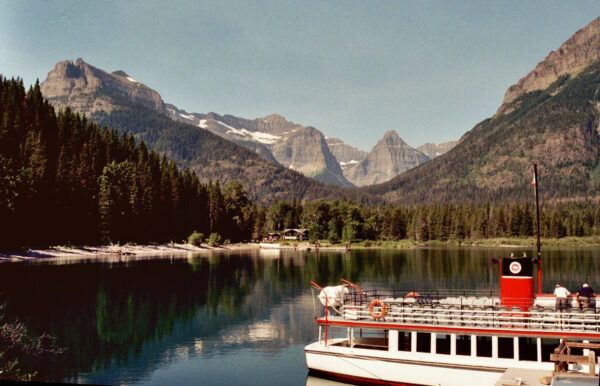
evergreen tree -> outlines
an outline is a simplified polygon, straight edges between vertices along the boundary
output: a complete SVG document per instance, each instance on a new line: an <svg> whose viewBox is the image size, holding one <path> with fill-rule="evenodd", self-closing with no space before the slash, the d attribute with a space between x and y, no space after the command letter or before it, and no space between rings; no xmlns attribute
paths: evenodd
<svg viewBox="0 0 600 386"><path fill-rule="evenodd" d="M128 182L131 178L131 169L128 161L117 163L113 161L104 168L99 180L100 189L99 200L102 239L106 242L126 241L127 237L128 222L131 211L129 199Z"/></svg>

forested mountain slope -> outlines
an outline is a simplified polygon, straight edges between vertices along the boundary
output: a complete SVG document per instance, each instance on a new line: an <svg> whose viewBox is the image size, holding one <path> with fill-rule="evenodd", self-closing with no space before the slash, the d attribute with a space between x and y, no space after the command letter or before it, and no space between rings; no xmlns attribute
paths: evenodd
<svg viewBox="0 0 600 386"><path fill-rule="evenodd" d="M248 190L252 200L269 202L273 200L299 198L305 200L320 198L337 198L346 197L368 202L375 202L374 198L353 188L342 188L321 183L305 176L300 173L269 162L247 148L237 145L201 128L175 121L153 110L131 102L123 98L119 101L120 109L108 113L101 111L92 113L91 119L121 132L131 132L139 139L143 139L149 147L176 161L180 167L189 167L195 171L202 181L218 180L222 183L232 180L240 180Z"/></svg>
<svg viewBox="0 0 600 386"><path fill-rule="evenodd" d="M364 188L363 191L383 197L391 201L409 203L449 201L514 201L531 199L532 163L537 162L539 166L541 195L547 200L570 199L597 197L600 190L600 167L599 163L600 143L600 63L593 52L600 51L600 31L597 18L559 48L560 55L549 54L547 63L541 62L533 72L543 68L555 68L546 77L529 75L523 79L536 79L535 87L531 86L529 91L521 86L528 83L523 80L509 89L510 98L506 98L502 107L495 116L480 123L464 135L452 150L386 183ZM548 83L548 79L555 79L548 87L540 89ZM580 59L572 60L564 55L571 55ZM516 94L517 88L523 92ZM556 76L558 70L562 75Z"/></svg>

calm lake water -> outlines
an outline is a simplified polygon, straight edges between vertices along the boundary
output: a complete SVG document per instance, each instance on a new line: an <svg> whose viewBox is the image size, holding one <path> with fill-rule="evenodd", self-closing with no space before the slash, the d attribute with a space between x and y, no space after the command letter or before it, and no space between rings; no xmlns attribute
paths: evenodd
<svg viewBox="0 0 600 386"><path fill-rule="evenodd" d="M491 264L491 258L507 256L513 250L505 248L428 248L411 250L355 250L348 254L281 251L220 253L209 256L180 256L156 259L119 259L78 262L54 260L0 265L0 300L5 306L7 319L19 318L35 334L46 332L56 337L59 345L68 349L57 361L40 370L51 381L103 384L119 384L304 385L308 374L304 361L303 346L317 339L317 328L312 318L324 312L317 299L316 312L309 282L313 280L322 285L336 285L342 277L357 283L366 289L396 289L407 290L456 288L498 289L498 267ZM557 281L574 291L585 281L600 288L600 248L544 249L543 292L551 292Z"/></svg>

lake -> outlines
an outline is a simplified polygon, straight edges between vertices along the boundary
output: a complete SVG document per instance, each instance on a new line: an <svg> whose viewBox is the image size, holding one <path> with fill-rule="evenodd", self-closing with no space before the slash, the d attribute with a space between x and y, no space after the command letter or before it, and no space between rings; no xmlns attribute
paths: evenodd
<svg viewBox="0 0 600 386"><path fill-rule="evenodd" d="M4 304L7 320L20 319L34 335L46 332L56 337L58 345L67 349L56 361L40 369L40 375L51 381L103 384L185 385L200 384L223 385L305 385L308 373L304 360L303 347L316 340L318 329L312 318L323 315L323 308L314 297L310 285L311 280L321 285L336 285L342 277L367 289L397 289L409 291L428 289L499 289L498 266L491 263L492 258L505 257L513 251L520 255L523 249L459 247L453 248L424 248L405 250L354 250L349 253L276 251L227 252L198 256L178 256L155 258L109 258L79 262L71 260L44 260L33 262L0 264L0 301ZM551 292L558 281L574 292L586 281L593 287L600 287L600 247L544 249L543 292ZM534 254L534 249L527 249L528 256Z"/></svg>

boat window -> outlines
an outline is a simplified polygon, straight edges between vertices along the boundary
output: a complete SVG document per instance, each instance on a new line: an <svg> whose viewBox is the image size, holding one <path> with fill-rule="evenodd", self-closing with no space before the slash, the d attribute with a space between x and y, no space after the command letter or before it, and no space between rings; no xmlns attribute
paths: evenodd
<svg viewBox="0 0 600 386"><path fill-rule="evenodd" d="M529 338L519 337L519 359L526 361L537 361L537 338Z"/></svg>
<svg viewBox="0 0 600 386"><path fill-rule="evenodd" d="M399 331L398 336L399 334L398 349L400 351L411 351L411 332L403 331Z"/></svg>
<svg viewBox="0 0 600 386"><path fill-rule="evenodd" d="M498 357L500 358L504 358L513 359L514 357L514 342L513 338L499 337L498 340Z"/></svg>
<svg viewBox="0 0 600 386"><path fill-rule="evenodd" d="M388 350L388 335L387 330L379 330L361 329L359 334L357 337L356 332L354 337L355 341L354 347L357 348L371 349L382 350Z"/></svg>
<svg viewBox="0 0 600 386"><path fill-rule="evenodd" d="M431 352L431 333L417 333L417 352L427 352L427 353Z"/></svg>
<svg viewBox="0 0 600 386"><path fill-rule="evenodd" d="M480 357L492 357L492 338L488 336L478 336L476 339L476 355Z"/></svg>
<svg viewBox="0 0 600 386"><path fill-rule="evenodd" d="M456 340L456 354L459 355L471 355L471 336L469 335L457 335Z"/></svg>
<svg viewBox="0 0 600 386"><path fill-rule="evenodd" d="M442 334L436 334L436 353L439 354L450 354L450 340L451 336L450 335Z"/></svg>
<svg viewBox="0 0 600 386"><path fill-rule="evenodd" d="M550 356L559 345L561 340L557 339L547 339L545 338L541 340L542 361L545 362L551 362L550 357Z"/></svg>

